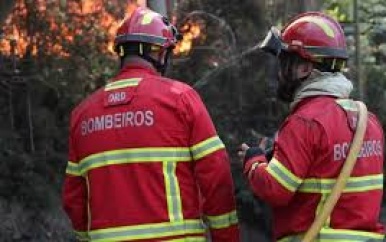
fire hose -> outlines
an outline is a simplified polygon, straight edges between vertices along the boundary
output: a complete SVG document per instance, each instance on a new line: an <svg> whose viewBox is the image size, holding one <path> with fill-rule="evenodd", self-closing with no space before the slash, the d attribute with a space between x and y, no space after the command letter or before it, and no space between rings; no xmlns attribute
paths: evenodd
<svg viewBox="0 0 386 242"><path fill-rule="evenodd" d="M358 117L357 126L351 147L350 148L347 158L338 177L336 182L321 211L316 217L310 228L308 230L301 241L304 242L311 242L315 239L325 223L327 219L330 215L337 202L343 191L355 165L357 160L358 155L362 146L367 124L367 110L366 105L359 101L356 101L355 103L358 109Z"/></svg>

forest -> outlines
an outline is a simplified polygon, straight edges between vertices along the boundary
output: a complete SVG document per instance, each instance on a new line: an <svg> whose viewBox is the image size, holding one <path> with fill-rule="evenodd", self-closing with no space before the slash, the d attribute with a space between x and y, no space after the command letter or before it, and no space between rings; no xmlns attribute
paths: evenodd
<svg viewBox="0 0 386 242"><path fill-rule="evenodd" d="M60 197L67 159L69 117L72 109L82 100L113 77L119 69L117 56L112 52L112 42L119 22L124 17L130 3L137 2L133 0L49 0L1 0L0 8L0 202L0 241L57 241L74 241L69 221L63 211ZM386 32L386 2L381 0L243 0L175 0L167 13L183 35L183 41L175 50L168 76L187 83L198 91L207 107L230 156L243 241L268 241L271 233L269 207L252 195L241 172L241 167L236 156L238 146L244 141L253 142L264 136L272 137L289 111L288 106L276 99L276 61L256 48L271 26L281 26L289 19L298 13L308 11L323 11L338 19L345 31L350 58L346 74L355 86L354 98L365 101L369 110L376 114L386 129ZM386 222L386 213L381 220Z"/></svg>

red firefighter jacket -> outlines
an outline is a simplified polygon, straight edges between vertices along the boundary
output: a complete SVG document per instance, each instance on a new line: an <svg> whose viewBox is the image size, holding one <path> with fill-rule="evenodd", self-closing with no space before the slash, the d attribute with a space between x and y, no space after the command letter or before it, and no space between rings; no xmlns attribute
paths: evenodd
<svg viewBox="0 0 386 242"><path fill-rule="evenodd" d="M197 93L187 85L159 76L154 70L138 65L125 66L113 81L97 91L75 108L72 114L69 147L69 157L63 194L64 207L78 235L86 241L205 241L205 231L209 230L213 242L239 241L239 235L231 175L227 154L204 105Z"/></svg>
<svg viewBox="0 0 386 242"><path fill-rule="evenodd" d="M349 100L339 99L326 96L307 98L301 102L281 126L275 141L273 158L267 166L257 166L249 178L254 193L273 206L275 238L279 241L300 241L302 233L308 230L332 188L340 172L347 155L354 134L356 106ZM374 115L370 114L363 144L352 174L334 210L318 236L317 241L383 241L383 227L378 221L382 196L383 182L383 153L384 141L382 128Z"/></svg>

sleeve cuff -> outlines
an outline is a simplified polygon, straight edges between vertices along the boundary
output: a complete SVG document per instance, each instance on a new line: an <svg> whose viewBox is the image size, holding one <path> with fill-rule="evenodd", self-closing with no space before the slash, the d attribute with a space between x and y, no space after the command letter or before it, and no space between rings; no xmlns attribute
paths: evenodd
<svg viewBox="0 0 386 242"><path fill-rule="evenodd" d="M263 154L256 156L252 157L245 162L244 165L244 174L249 175L250 172L252 168L257 168L255 167L261 163L266 163L266 158L264 154Z"/></svg>

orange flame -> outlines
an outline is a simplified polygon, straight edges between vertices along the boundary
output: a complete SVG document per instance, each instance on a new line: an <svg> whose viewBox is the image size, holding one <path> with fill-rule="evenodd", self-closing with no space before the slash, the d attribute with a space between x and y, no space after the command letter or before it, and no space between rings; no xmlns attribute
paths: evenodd
<svg viewBox="0 0 386 242"><path fill-rule="evenodd" d="M118 29L120 21L119 17L111 13L111 6L115 7L120 6L118 0L109 1L110 7L110 11L108 11L109 5L103 0L66 0L64 6L62 0L49 1L37 0L35 4L36 9L31 13L28 8L25 0L17 0L13 11L7 18L3 27L4 36L0 40L0 54L14 54L21 57L29 50L31 55L37 56L41 48L41 42L45 40L44 49L45 54L56 55L65 57L70 55L66 46L74 44L77 39L81 38L85 45L89 44L90 39L96 38L94 35L106 36L107 40L102 51L106 53L113 53L113 42L116 31ZM176 46L174 53L178 55L187 55L192 51L194 41L200 38L204 38L200 23L189 21L180 30L183 35L183 39ZM29 36L25 20L32 14L37 14L44 17L44 23L48 23L48 29L41 29L33 33ZM128 17L139 6L146 7L146 0L127 0L125 13ZM92 35L87 32L87 28L93 28L97 31L92 33ZM93 22L88 22L88 16L92 16L96 18ZM176 21L174 15L173 22Z"/></svg>
<svg viewBox="0 0 386 242"><path fill-rule="evenodd" d="M104 0L83 0L80 2L76 0L67 0L65 6L61 5L62 1L45 1L39 0L35 2L36 12L29 13L25 0L17 0L14 10L7 18L3 27L4 34L0 41L0 54L7 54L5 55L15 54L20 57L24 55L29 48L32 55L37 55L39 47L37 43L39 40L48 41L45 52L48 54L64 56L70 56L64 45L73 44L76 37L82 37L87 45L87 40L94 37L87 36L85 28L93 28L102 35L106 35L108 40L104 51L109 52L113 52L113 41L115 33L119 25L119 18L106 9ZM48 29L34 32L32 36L29 36L27 28L24 22L30 14L36 14L40 16L44 16L44 22L48 24ZM127 0L126 14L130 14L134 9L143 4L140 0ZM108 2L112 4L119 9L119 0ZM85 21L88 20L87 15L97 19L92 23ZM63 19L69 20L74 22L67 23ZM54 5L54 11L48 11L47 9L52 10ZM58 32L60 36L53 34Z"/></svg>
<svg viewBox="0 0 386 242"><path fill-rule="evenodd" d="M177 55L188 55L192 49L193 43L194 40L199 38L200 37L202 32L199 24L197 23L189 22L184 25L180 30L183 35L183 39L179 42L173 52Z"/></svg>

